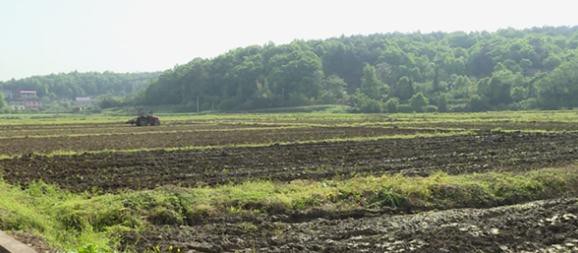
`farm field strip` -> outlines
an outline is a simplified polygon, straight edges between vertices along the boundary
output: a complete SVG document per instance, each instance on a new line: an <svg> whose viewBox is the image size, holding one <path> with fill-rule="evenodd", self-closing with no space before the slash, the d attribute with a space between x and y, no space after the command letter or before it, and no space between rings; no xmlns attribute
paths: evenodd
<svg viewBox="0 0 578 253"><path fill-rule="evenodd" d="M191 151L198 151L231 148L251 148L275 146L282 146L298 144L332 143L339 142L356 142L373 141L387 139L405 139L420 138L445 137L467 135L474 135L475 131L460 131L448 130L447 132L442 130L441 132L408 134L390 134L366 137L343 137L320 139L316 139L300 141L266 142L259 143L239 144L212 145L202 146L198 145L194 146L187 146L162 148L145 148L123 149L106 149L90 151L57 150L48 152L36 152L24 154L0 154L0 160L16 158L26 156L43 156L47 157L60 156L74 156L88 154L130 154L142 152L168 152Z"/></svg>
<svg viewBox="0 0 578 253"><path fill-rule="evenodd" d="M417 123L432 122L451 122L455 123L466 122L485 122L489 121L514 122L557 122L578 123L578 110L573 110L557 111L512 111L469 113L456 113L388 114L355 114L318 112L314 113L254 114L214 114L210 115L188 114L160 114L162 121L171 124L181 123L185 124L203 122L240 122L253 123L258 122L293 123L324 123L328 124L343 123L376 122L413 122ZM38 115L34 116L22 115L0 116L0 128L7 127L24 127L32 125L49 127L54 126L95 125L119 124L119 122L125 122L131 115L49 115Z"/></svg>
<svg viewBox="0 0 578 253"><path fill-rule="evenodd" d="M45 157L41 156L28 156L0 161L6 179L15 183L25 183L40 179L73 190L103 189L108 191L127 188L136 189L147 189L168 184L187 186L209 185L260 179L287 181L298 179L320 179L336 177L348 177L358 174L404 173L410 175L427 175L439 170L454 174L499 170L525 170L570 163L578 160L578 134L534 133L491 133L487 134L420 138L386 139L367 141L318 142L314 143L213 149L185 151L157 151L126 153L108 153Z"/></svg>
<svg viewBox="0 0 578 253"><path fill-rule="evenodd" d="M39 235L55 248L80 252L94 246L106 252L117 250L172 252L309 252L429 252L433 249L449 252L524 252L573 252L578 250L578 111L555 112L515 112L450 114L331 114L169 115L161 116L162 125L158 127L132 127L119 123L127 120L127 116L11 120L0 123L0 229L16 231Z"/></svg>
<svg viewBox="0 0 578 253"><path fill-rule="evenodd" d="M86 124L69 126L63 125L42 125L18 126L17 128L0 126L0 137L25 136L50 136L73 135L95 134L104 133L106 134L115 132L120 133L124 133L169 132L174 131L232 129L253 128L284 127L288 128L295 127L391 127L421 129L470 130L505 130L528 131L578 131L578 122L571 122L557 121L547 122L525 121L459 121L453 122L449 121L422 121L414 122L381 120L383 121L357 122L320 122L314 121L306 123L302 122L287 122L283 123L268 121L251 122L241 121L223 121L192 122L180 121L166 123L161 126L153 128L137 128L123 124L110 124L102 125Z"/></svg>
<svg viewBox="0 0 578 253"><path fill-rule="evenodd" d="M44 127L32 126L16 128L2 128L0 125L1 135L5 136L18 135L34 135L53 134L62 132L69 133L97 133L114 131L129 132L131 130L134 132L146 132L163 130L170 130L175 131L179 130L200 129L222 129L233 128L231 129L245 128L276 127L307 126L303 124L279 124L257 123L250 123L252 124L238 122L236 123L195 122L195 123L182 124L168 123L153 128L147 127L136 127L126 124L111 124L102 126L89 124L81 125L76 125L73 127L61 125L52 125L49 127Z"/></svg>
<svg viewBox="0 0 578 253"><path fill-rule="evenodd" d="M218 126L214 126L212 129L208 127L204 129L202 128L193 129L189 128L184 128L179 130L175 129L165 130L156 129L152 129L147 131L127 131L127 129L123 129L123 131L116 131L119 129L112 128L107 131L98 132L92 133L73 133L51 134L40 134L37 132L32 132L33 135L20 135L4 136L0 135L0 139L11 139L34 138L59 138L74 137L97 136L112 136L135 135L162 134L189 133L212 132L241 131L270 130L282 129L297 128L308 128L303 126L263 127L240 127L236 128L226 127L222 128Z"/></svg>
<svg viewBox="0 0 578 253"><path fill-rule="evenodd" d="M190 132L160 133L113 135L103 135L69 136L52 138L50 137L1 139L0 146L0 154L9 155L25 154L34 152L41 153L66 152L71 151L75 152L109 150L124 150L154 148L158 149L167 148L174 148L194 146L214 146L271 143L276 143L334 139L365 137L377 137L387 135L406 135L443 133L449 131L438 129L411 129L367 127L330 127L312 128L294 127L290 128L253 129L244 131L212 131Z"/></svg>
<svg viewBox="0 0 578 253"><path fill-rule="evenodd" d="M535 130L548 131L578 131L578 122L498 122L493 122L456 122L455 123L449 122L425 122L421 123L417 122L410 123L400 122L391 123L391 125L402 127L423 127L457 129L467 129L486 130L499 129L504 130L527 131Z"/></svg>

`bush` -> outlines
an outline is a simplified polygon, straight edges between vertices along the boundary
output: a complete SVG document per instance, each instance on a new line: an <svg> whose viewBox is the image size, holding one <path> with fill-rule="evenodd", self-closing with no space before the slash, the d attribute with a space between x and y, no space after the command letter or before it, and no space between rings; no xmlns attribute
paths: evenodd
<svg viewBox="0 0 578 253"><path fill-rule="evenodd" d="M429 100L428 99L423 93L419 92L411 97L409 101L410 104L414 111L421 112L425 109L423 108L429 104Z"/></svg>
<svg viewBox="0 0 578 253"><path fill-rule="evenodd" d="M117 97L107 96L108 97L103 97L99 103L99 107L103 109L118 107L123 106L124 104L124 102L122 98Z"/></svg>
<svg viewBox="0 0 578 253"><path fill-rule="evenodd" d="M385 110L386 111L390 113L394 113L398 111L399 101L399 99L397 98L390 98L385 104L384 106Z"/></svg>
<svg viewBox="0 0 578 253"><path fill-rule="evenodd" d="M468 105L468 109L469 111L478 112L483 111L488 109L488 104L486 100L481 97L477 95L473 95L469 100Z"/></svg>
<svg viewBox="0 0 578 253"><path fill-rule="evenodd" d="M398 107L398 112L405 113L410 113L414 112L414 111L411 105L407 104L400 104Z"/></svg>
<svg viewBox="0 0 578 253"><path fill-rule="evenodd" d="M377 113L382 112L384 107L384 103L378 100L373 99L364 94L358 90L355 94L354 99L354 106L357 111L367 113Z"/></svg>
<svg viewBox="0 0 578 253"><path fill-rule="evenodd" d="M438 112L438 107L434 105L429 105L425 107L424 110L426 112Z"/></svg>
<svg viewBox="0 0 578 253"><path fill-rule="evenodd" d="M446 112L449 110L448 107L448 100L446 95L440 95L436 97L432 99L431 99L430 103L435 105L438 109L439 112Z"/></svg>

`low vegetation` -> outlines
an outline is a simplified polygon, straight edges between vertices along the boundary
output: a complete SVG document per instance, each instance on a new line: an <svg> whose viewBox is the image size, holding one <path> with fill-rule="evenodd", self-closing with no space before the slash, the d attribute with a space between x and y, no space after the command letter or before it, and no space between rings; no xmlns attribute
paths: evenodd
<svg viewBox="0 0 578 253"><path fill-rule="evenodd" d="M313 216L318 212L327 215L345 213L360 209L394 213L409 213L419 211L471 207L488 207L534 200L577 195L578 191L578 167L572 166L566 168L546 169L522 173L495 172L466 175L448 175L440 172L428 177L409 177L397 175L358 177L347 180L297 181L286 183L263 181L246 182L239 185L226 185L212 188L208 187L194 188L164 187L152 190L96 195L71 193L54 186L39 182L22 189L0 181L0 230L26 231L39 236L56 248L86 252L90 250L111 251L118 245L124 233L144 231L148 226L161 224L168 225L193 224L223 217L251 217L283 214L295 217L299 214Z"/></svg>

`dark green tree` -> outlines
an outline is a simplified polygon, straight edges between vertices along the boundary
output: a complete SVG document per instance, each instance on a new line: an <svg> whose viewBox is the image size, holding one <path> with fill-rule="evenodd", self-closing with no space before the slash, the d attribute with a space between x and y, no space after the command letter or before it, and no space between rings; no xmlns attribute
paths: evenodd
<svg viewBox="0 0 578 253"><path fill-rule="evenodd" d="M211 59L198 59L165 72L148 89L143 100L148 104L159 104L200 105L201 110L231 110L333 103L360 105L373 111L390 98L397 97L401 102L397 110L410 112L409 99L420 92L431 101L427 111L498 110L528 108L573 107L573 103L563 90L546 83L545 76L551 80L556 79L549 75L560 68L562 63L578 58L578 27L545 27L521 30L507 29L495 32L443 33L378 34L366 36L344 36L324 40L296 41L286 45L269 44L235 49ZM90 80L79 86L74 84L79 72L47 83L47 78L29 80L26 84L49 96L71 96L99 91L102 86ZM356 95L358 90L366 96Z"/></svg>
<svg viewBox="0 0 578 253"><path fill-rule="evenodd" d="M323 80L321 92L321 96L320 98L323 103L335 103L344 102L347 98L347 94L346 87L347 89L347 84L343 79L338 76L334 75L330 75Z"/></svg>
<svg viewBox="0 0 578 253"><path fill-rule="evenodd" d="M423 112L424 108L429 104L429 100L428 99L423 93L419 92L412 96L409 101L411 106L414 111L419 112Z"/></svg>
<svg viewBox="0 0 578 253"><path fill-rule="evenodd" d="M413 86L413 82L406 76L402 76L398 81L395 87L394 93L393 94L401 100L403 101L407 101L409 99L414 95L415 91Z"/></svg>
<svg viewBox="0 0 578 253"><path fill-rule="evenodd" d="M354 108L360 112L369 113L377 113L382 112L384 108L384 104L381 100L373 99L368 96L364 93L359 90L357 90L353 97Z"/></svg>
<svg viewBox="0 0 578 253"><path fill-rule="evenodd" d="M578 107L578 60L575 59L568 62L563 63L538 82L539 92L539 102L546 108L551 109L565 107Z"/></svg>
<svg viewBox="0 0 578 253"><path fill-rule="evenodd" d="M1 109L6 106L6 103L4 95L1 91L0 94L0 109Z"/></svg>
<svg viewBox="0 0 578 253"><path fill-rule="evenodd" d="M390 113L394 113L398 111L399 103L399 99L394 97L395 98L391 98L386 101L384 107L385 107L385 111Z"/></svg>
<svg viewBox="0 0 578 253"><path fill-rule="evenodd" d="M380 80L378 79L375 68L370 65L365 65L363 69L363 75L361 81L361 85L360 89L364 94L373 99L380 100L386 97L389 90L388 86Z"/></svg>

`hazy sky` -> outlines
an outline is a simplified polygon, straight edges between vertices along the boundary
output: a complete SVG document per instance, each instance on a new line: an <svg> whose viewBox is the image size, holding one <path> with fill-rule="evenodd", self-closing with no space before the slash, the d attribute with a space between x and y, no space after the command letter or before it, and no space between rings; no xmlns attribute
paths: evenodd
<svg viewBox="0 0 578 253"><path fill-rule="evenodd" d="M74 71L102 71L107 70L123 72L163 70L188 61L196 57L212 57L237 47L270 42L287 43L294 39L318 39L343 35L381 33L397 31L410 32L494 30L507 27L522 28L537 26L578 25L577 4L570 0L527 1L519 0L401 0L396 1L362 0L341 1L337 0L210 0L43 0L0 0L0 80L43 74Z"/></svg>

